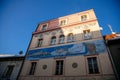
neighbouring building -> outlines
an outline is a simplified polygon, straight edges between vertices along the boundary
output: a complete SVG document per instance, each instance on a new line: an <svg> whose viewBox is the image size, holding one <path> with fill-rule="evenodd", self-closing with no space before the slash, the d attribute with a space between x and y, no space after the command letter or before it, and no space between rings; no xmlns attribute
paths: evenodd
<svg viewBox="0 0 120 80"><path fill-rule="evenodd" d="M3 56L1 57L0 55L0 80L17 80L18 76L19 76L21 68L22 68L22 64L25 58L24 56Z"/></svg>
<svg viewBox="0 0 120 80"><path fill-rule="evenodd" d="M108 49L111 60L111 61L113 65L114 69L117 79L118 80L120 80L120 33L118 33L114 34L106 35L105 38L104 36L107 47L107 49Z"/></svg>
<svg viewBox="0 0 120 80"><path fill-rule="evenodd" d="M31 41L26 54L25 61L23 65L23 67L19 77L19 80L115 80L114 71L113 73L112 65L110 61L106 47L104 43L104 40L101 33L101 29L99 25L93 9L89 10L61 17L38 24L37 29L33 32Z"/></svg>

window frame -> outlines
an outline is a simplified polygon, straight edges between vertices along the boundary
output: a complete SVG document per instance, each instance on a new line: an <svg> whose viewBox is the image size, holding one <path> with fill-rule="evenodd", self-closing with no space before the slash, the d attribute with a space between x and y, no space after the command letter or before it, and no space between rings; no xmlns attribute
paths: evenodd
<svg viewBox="0 0 120 80"><path fill-rule="evenodd" d="M10 78L10 76L11 76L14 69L15 65L8 65L6 68L2 77ZM11 68L12 66L12 70Z"/></svg>
<svg viewBox="0 0 120 80"><path fill-rule="evenodd" d="M91 29L85 29L87 30L83 30L83 32L84 40L88 40L92 39L92 34L90 30ZM87 34L87 32L88 32L88 33Z"/></svg>
<svg viewBox="0 0 120 80"><path fill-rule="evenodd" d="M59 25L62 26L67 25L67 19L63 19L59 21Z"/></svg>
<svg viewBox="0 0 120 80"><path fill-rule="evenodd" d="M34 75L35 74L37 62L31 62L30 66L31 64L29 71L29 75ZM33 65L33 63L34 63L34 64Z"/></svg>
<svg viewBox="0 0 120 80"><path fill-rule="evenodd" d="M59 38L59 44L63 44L65 41L65 36L64 35L60 35Z"/></svg>
<svg viewBox="0 0 120 80"><path fill-rule="evenodd" d="M48 23L44 23L46 24L42 24L41 27L41 31L45 31L47 29L48 25ZM44 25L46 25L45 28L44 30Z"/></svg>
<svg viewBox="0 0 120 80"><path fill-rule="evenodd" d="M73 33L69 33L67 37L67 42L74 42L75 40L74 41L74 37Z"/></svg>
<svg viewBox="0 0 120 80"><path fill-rule="evenodd" d="M43 39L38 39L37 47L41 47L43 43Z"/></svg>
<svg viewBox="0 0 120 80"><path fill-rule="evenodd" d="M56 36L52 36L51 38L50 45L55 45L56 43ZM54 38L55 38L55 39L54 40Z"/></svg>
<svg viewBox="0 0 120 80"><path fill-rule="evenodd" d="M86 57L86 62L87 64L86 65L87 65L87 72L89 75L100 74L100 66L99 65L98 57L97 56L89 56L89 57ZM93 60L92 60L91 64L92 63L92 70L93 70L93 72L90 72L90 65L89 65L88 59L93 59L93 58L96 58L97 69L98 69L98 72L94 72L95 71L95 68L94 67L96 66L93 64ZM93 70L94 69L94 70Z"/></svg>
<svg viewBox="0 0 120 80"><path fill-rule="evenodd" d="M86 21L88 19L88 15L86 14L84 14L80 16L81 21Z"/></svg>
<svg viewBox="0 0 120 80"><path fill-rule="evenodd" d="M57 60L55 61L55 75L63 75L64 74L64 60ZM59 64L57 65L57 64ZM57 71L59 71L57 72ZM58 69L58 70L57 69Z"/></svg>

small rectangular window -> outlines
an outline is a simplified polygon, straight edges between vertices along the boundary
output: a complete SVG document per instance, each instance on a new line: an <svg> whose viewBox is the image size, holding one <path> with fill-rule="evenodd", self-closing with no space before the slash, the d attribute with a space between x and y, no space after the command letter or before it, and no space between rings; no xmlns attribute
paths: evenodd
<svg viewBox="0 0 120 80"><path fill-rule="evenodd" d="M7 66L7 67L3 75L3 77L5 77L9 78L11 75L13 71L14 67L14 65L11 65Z"/></svg>
<svg viewBox="0 0 120 80"><path fill-rule="evenodd" d="M92 36L90 30L85 30L83 31L84 35L84 39L92 39Z"/></svg>
<svg viewBox="0 0 120 80"><path fill-rule="evenodd" d="M37 62L33 62L32 61L30 70L29 75L34 75L35 70Z"/></svg>
<svg viewBox="0 0 120 80"><path fill-rule="evenodd" d="M82 15L81 17L81 21L86 21L87 19L87 15Z"/></svg>
<svg viewBox="0 0 120 80"><path fill-rule="evenodd" d="M36 47L41 47L42 45L43 39L39 39L38 42L38 46Z"/></svg>
<svg viewBox="0 0 120 80"><path fill-rule="evenodd" d="M99 73L98 65L97 60L97 58L95 57L90 57L92 58L87 58L88 64L88 65L89 74L94 74Z"/></svg>
<svg viewBox="0 0 120 80"><path fill-rule="evenodd" d="M61 20L60 22L60 26L66 25L67 24L67 20Z"/></svg>
<svg viewBox="0 0 120 80"><path fill-rule="evenodd" d="M55 75L62 75L63 73L63 64L64 64L63 60L58 60L60 61L56 61L56 68Z"/></svg>
<svg viewBox="0 0 120 80"><path fill-rule="evenodd" d="M47 29L47 24L43 24L45 25L42 25L42 30L41 28L42 31Z"/></svg>

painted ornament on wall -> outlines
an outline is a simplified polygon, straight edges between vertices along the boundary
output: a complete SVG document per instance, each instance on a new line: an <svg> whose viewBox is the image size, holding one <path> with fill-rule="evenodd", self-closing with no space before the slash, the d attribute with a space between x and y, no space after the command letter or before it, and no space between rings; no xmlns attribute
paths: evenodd
<svg viewBox="0 0 120 80"><path fill-rule="evenodd" d="M61 46L51 47L47 48L43 48L34 50L30 50L29 49L28 54L26 59L29 60L39 59L48 58L54 58L63 57L70 56L83 55L96 54L101 53L106 51L106 50L103 40L95 40L97 41L83 42L84 43L69 44Z"/></svg>

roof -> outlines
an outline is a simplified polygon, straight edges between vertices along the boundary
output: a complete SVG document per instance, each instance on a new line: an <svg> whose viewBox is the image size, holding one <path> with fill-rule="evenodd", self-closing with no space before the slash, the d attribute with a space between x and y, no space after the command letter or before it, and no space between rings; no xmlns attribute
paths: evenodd
<svg viewBox="0 0 120 80"><path fill-rule="evenodd" d="M120 38L120 33L116 34L110 34L105 36L105 40L111 40Z"/></svg>
<svg viewBox="0 0 120 80"><path fill-rule="evenodd" d="M19 55L15 56L4 56L0 57L0 61L15 61L24 60L25 58L25 56L19 56L21 55L17 56Z"/></svg>

